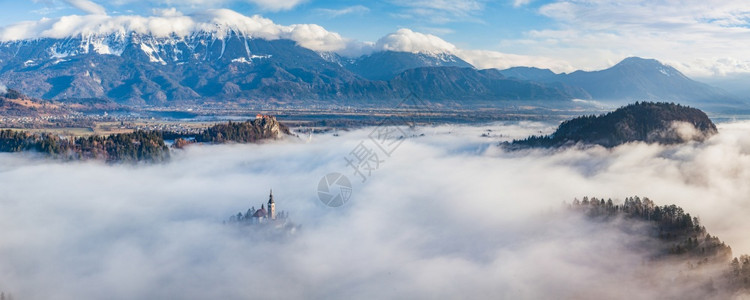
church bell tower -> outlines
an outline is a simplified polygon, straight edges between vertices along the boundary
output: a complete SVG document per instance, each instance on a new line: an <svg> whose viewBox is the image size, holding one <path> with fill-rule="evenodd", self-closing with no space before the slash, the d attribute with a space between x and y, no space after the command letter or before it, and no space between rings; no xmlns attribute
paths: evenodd
<svg viewBox="0 0 750 300"><path fill-rule="evenodd" d="M268 204L268 218L272 220L274 220L276 219L276 215L275 204L273 197L272 190L270 192Z"/></svg>

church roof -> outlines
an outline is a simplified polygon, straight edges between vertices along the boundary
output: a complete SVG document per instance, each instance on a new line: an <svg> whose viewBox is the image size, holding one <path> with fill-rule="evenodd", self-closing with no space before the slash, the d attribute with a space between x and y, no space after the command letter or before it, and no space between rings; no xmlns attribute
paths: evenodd
<svg viewBox="0 0 750 300"><path fill-rule="evenodd" d="M268 214L267 213L265 209L266 208L262 208L258 210L253 214L253 217L264 217Z"/></svg>

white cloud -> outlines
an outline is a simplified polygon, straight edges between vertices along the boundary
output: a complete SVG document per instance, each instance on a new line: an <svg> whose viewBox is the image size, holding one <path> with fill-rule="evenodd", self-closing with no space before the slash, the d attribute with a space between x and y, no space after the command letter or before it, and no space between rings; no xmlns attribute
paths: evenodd
<svg viewBox="0 0 750 300"><path fill-rule="evenodd" d="M513 0L513 6L515 7L519 7L524 6L529 4L534 0Z"/></svg>
<svg viewBox="0 0 750 300"><path fill-rule="evenodd" d="M395 15L407 18L416 18L429 21L433 23L447 23L457 21L477 21L476 14L484 8L484 1L472 0L417 0L415 1L393 1L394 5L405 7L406 11Z"/></svg>
<svg viewBox="0 0 750 300"><path fill-rule="evenodd" d="M267 39L290 39L302 46L316 51L335 52L345 56L354 57L376 51L397 51L417 53L452 53L479 68L504 68L521 65L551 68L559 72L572 70L569 64L540 56L528 56L507 54L495 51L475 50L463 50L435 35L417 32L407 28L403 28L386 35L375 42L361 42L349 39L315 24L296 24L287 26L276 24L271 20L257 15L246 16L231 10L221 9L186 15L174 8L153 10L154 16L107 16L103 15L69 16L54 19L44 18L38 21L17 23L0 29L0 40L4 41L26 39L39 37L62 38L70 36L133 32L144 34L152 34L158 37L167 37L172 35L187 36L196 31L215 32L220 35L225 34L227 29L237 30L249 36Z"/></svg>
<svg viewBox="0 0 750 300"><path fill-rule="evenodd" d="M157 16L168 17L180 17L184 15L184 14L176 9L177 8L171 7L173 8L159 9L153 9L152 11L153 15Z"/></svg>
<svg viewBox="0 0 750 300"><path fill-rule="evenodd" d="M446 52L451 53L455 51L456 46L434 35L415 32L409 29L403 28L393 33L387 35L379 39L375 44L375 50L391 51L412 52L439 53Z"/></svg>
<svg viewBox="0 0 750 300"><path fill-rule="evenodd" d="M700 76L713 76L722 77L734 75L740 73L750 73L750 58L745 60L729 57L719 58L721 57L713 57L708 59L702 58L698 58L686 61L666 60L669 64L685 71L686 73L693 74Z"/></svg>
<svg viewBox="0 0 750 300"><path fill-rule="evenodd" d="M537 56L508 54L496 51L461 49L437 36L413 31L409 29L403 28L395 32L387 35L378 40L374 45L373 51L394 51L418 53L448 53L453 54L480 69L486 69L491 68L504 69L517 66L529 66L543 68L548 68L556 72L569 72L576 69L564 60L547 57Z"/></svg>
<svg viewBox="0 0 750 300"><path fill-rule="evenodd" d="M63 0L73 6L81 10L90 14L101 15L106 15L106 11L104 7L92 1L88 0Z"/></svg>
<svg viewBox="0 0 750 300"><path fill-rule="evenodd" d="M274 11L289 10L307 1L305 0L247 0L247 1L255 4L262 8L267 10Z"/></svg>
<svg viewBox="0 0 750 300"><path fill-rule="evenodd" d="M695 0L668 1L629 0L617 1L559 0L540 6L538 13L558 23L548 27L527 31L519 38L500 40L493 49L461 49L437 37L424 39L417 33L407 37L398 32L385 36L382 41L399 38L403 41L386 41L396 49L407 51L460 51L463 59L473 61L479 68L529 65L561 71L576 69L592 70L608 68L628 56L652 57L671 64L691 77L724 76L728 74L750 73L750 58L744 49L750 48L750 25L750 7L739 1L721 0L708 2ZM183 27L189 24L171 25L166 23L176 21L178 16L158 12L156 17L128 16L116 19L70 17L19 23L0 29L0 40L6 40L38 35L47 30L49 35L77 29L94 30L83 21L108 23L109 27L124 27L119 22L131 22L129 26L143 28L157 32L167 32L174 27ZM391 2L401 9L391 13L392 17L411 18L442 24L458 21L481 22L482 11L488 4L483 0L420 0ZM328 31L314 24L285 26L275 25L263 28L272 31L258 34L282 39L293 34L299 43L318 51L333 51L349 56L355 56L382 48L367 42L357 42ZM263 10L274 11L292 9L306 2L301 0L280 1L272 0L189 0L183 1L155 0L156 3L192 9L209 7L242 1L255 4ZM333 17L370 11L366 6L356 5L337 9L316 9L318 13ZM105 13L102 6L90 0L65 0L86 12L101 15ZM421 31L444 34L454 30L443 26L420 26ZM528 5L532 0L512 0L512 4L517 7ZM163 29L135 22L150 22L165 25ZM303 38L301 31L310 31L315 38ZM243 18L226 13L227 17L235 21ZM115 5L141 0L118 0ZM290 27L300 28L296 35L288 31ZM207 21L191 17L194 24ZM50 4L50 1L34 0ZM519 59L518 63L507 59Z"/></svg>
<svg viewBox="0 0 750 300"><path fill-rule="evenodd" d="M298 24L287 26L279 25L268 19L257 15L251 16L246 16L231 10L222 9L210 10L185 16L173 8L154 12L158 15L148 17L140 16L72 15L53 19L45 18L38 21L23 22L8 26L0 29L0 41L9 41L36 38L63 38L73 36L104 35L104 34L133 32L143 34L151 34L157 37L167 37L172 35L187 36L197 31L212 32L220 36L227 33L229 29L236 30L252 37L268 39L292 39L302 46L318 51L339 51L346 52L348 47L357 48L353 41L343 38L337 33L329 32L319 25L311 24Z"/></svg>
<svg viewBox="0 0 750 300"><path fill-rule="evenodd" d="M341 37L338 33L333 33L326 30L321 26L314 24L300 24L289 26L292 28L286 36L295 41L301 46L318 51L344 51L349 48L350 41Z"/></svg>
<svg viewBox="0 0 750 300"><path fill-rule="evenodd" d="M750 72L746 62L750 61L744 49L750 47L750 42L747 38L750 33L749 23L750 9L745 3L727 0L711 1L686 0L676 1L661 0L655 1L640 0L611 1L559 0L539 7L540 14L558 22L556 26L525 32L521 39L502 40L499 49L535 56L552 57L566 61L582 69L598 69L610 66L628 56L651 57L670 62L689 76L702 76L721 75L728 72ZM743 63L730 66L721 61L725 59L743 61Z"/></svg>
<svg viewBox="0 0 750 300"><path fill-rule="evenodd" d="M609 150L601 148L502 152L496 142L552 130L551 123L521 123L415 128L423 137L406 139L365 184L354 181L353 199L343 208L331 209L319 204L315 191L320 175L340 170L353 178L343 158L370 133L371 128L314 136L311 143L292 140L264 144L191 147L166 164L134 166L40 160L28 155L0 154L0 227L0 289L20 299L188 299L307 298L344 299L393 298L473 298L540 299L558 298L623 299L679 298L691 286L681 284L688 266L659 265L631 247L636 237L600 222L595 225L561 212L561 202L585 195L618 198L635 195L647 196L660 204L678 204L694 215L698 215L711 232L729 243L737 255L750 252L750 242L747 238L750 181L750 122L722 124L719 135L705 143L670 146L631 144ZM273 240L220 224L228 216L265 202L269 188L273 187L277 208L289 211L293 221L303 226L296 235ZM505 136L491 139L479 137L488 129Z"/></svg>
<svg viewBox="0 0 750 300"><path fill-rule="evenodd" d="M549 57L534 56L509 54L496 51L484 50L469 50L457 49L454 54L479 69L487 69L491 68L500 69L506 69L512 67L523 66L549 69L557 73L574 71L575 67L563 60Z"/></svg>
<svg viewBox="0 0 750 300"><path fill-rule="evenodd" d="M49 15L55 13L59 11L64 8L57 6L53 7L51 6L44 6L44 7L30 11L33 13L41 15Z"/></svg>
<svg viewBox="0 0 750 300"><path fill-rule="evenodd" d="M430 27L420 26L419 29L422 33L423 32L435 35L446 35L455 33L456 31L453 29L445 27Z"/></svg>
<svg viewBox="0 0 750 300"><path fill-rule="evenodd" d="M371 10L367 7L362 5L354 5L356 6L351 6L339 9L334 9L320 8L315 10L322 14L332 18L338 17L343 15L352 14L363 14L368 12Z"/></svg>
<svg viewBox="0 0 750 300"><path fill-rule="evenodd" d="M447 11L460 16L466 15L481 9L483 5L482 1L468 0L451 1L447 0L418 0L416 1L412 1L408 3L402 3L402 5L418 8L429 9L434 10Z"/></svg>
<svg viewBox="0 0 750 300"><path fill-rule="evenodd" d="M334 52L347 56L356 56L382 50L414 52L447 52L455 54L479 68L505 68L515 66L532 66L551 69L557 72L569 72L576 69L595 70L609 67L629 56L651 57L672 65L692 77L720 76L750 72L750 59L743 49L750 48L750 43L745 37L750 33L750 29L742 25L750 9L730 1L716 2L714 10L709 10L702 2L687 0L681 5L674 6L667 2L634 0L618 3L594 1L557 1L540 7L539 13L560 22L557 27L527 31L520 39L501 40L495 48L500 50L463 49L435 35L418 32L405 28L389 34L374 42L362 42L349 39L315 24L280 25L260 16L246 16L230 10L212 10L185 16L174 8L155 11L153 16L116 16L94 15L47 18L32 22L23 22L0 29L0 40L6 41L38 37L64 37L72 35L123 32L152 33L163 37L171 34L186 35L197 30L219 32L228 28L235 28L251 36L269 39L290 38L302 46L318 51ZM444 6L442 1L418 1L402 6L438 17L471 17L486 5L481 1L460 1ZM368 11L365 6L352 6L337 10L317 10L332 16ZM446 33L451 29L423 27L427 32ZM209 5L205 0L191 0L192 2L179 4Z"/></svg>
<svg viewBox="0 0 750 300"><path fill-rule="evenodd" d="M290 10L308 1L309 0L178 0L155 0L147 2L153 4L160 4L182 8L201 9L214 9L218 7L224 7L234 3L250 3L255 5L262 10L275 12L278 11ZM114 0L110 3L117 5L122 5L130 3L137 3L141 2L146 3L146 1L140 0Z"/></svg>

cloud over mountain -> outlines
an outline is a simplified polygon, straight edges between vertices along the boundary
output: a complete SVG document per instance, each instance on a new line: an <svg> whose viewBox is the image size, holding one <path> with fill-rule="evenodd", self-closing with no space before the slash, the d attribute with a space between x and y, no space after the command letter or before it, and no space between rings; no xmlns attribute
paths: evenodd
<svg viewBox="0 0 750 300"><path fill-rule="evenodd" d="M36 18L40 15L55 17L45 22L26 22L9 26L13 28L2 35L16 37L35 36L35 25L48 26L40 23L52 23L75 7L88 14L101 15L108 12L113 15L142 14L152 8L175 7L191 14L218 7L235 9L244 13L250 11L271 16L277 21L299 20L324 26L329 33L340 32L340 37L329 36L305 44L317 51L332 51L350 58L378 50L375 45L380 37L391 48L409 51L445 51L456 47L463 52L454 54L481 67L504 68L516 66L529 66L552 69L556 72L571 72L575 70L595 70L610 67L629 56L652 57L669 64L691 77L721 77L750 73L750 61L746 53L750 11L745 3L729 0L705 1L687 0L675 2L663 0L592 1L570 0L540 1L519 0L497 1L477 0L441 1L386 1L379 5L360 5L346 1L262 0L120 0L107 2L99 0L33 0L31 5L10 5L11 16L3 24ZM435 34L449 42L443 43L416 35L409 36L396 32L399 27ZM408 43L393 40L405 38Z"/></svg>
<svg viewBox="0 0 750 300"><path fill-rule="evenodd" d="M436 35L418 32L408 28L401 28L374 41L358 41L329 30L317 24L302 24L282 25L260 15L246 16L228 9L216 9L183 14L175 8L157 10L152 16L132 15L106 15L103 6L88 0L69 0L70 4L88 13L87 15L73 15L22 22L0 28L0 41L22 40L42 37L61 38L72 36L133 32L165 37L170 35L183 36L200 31L219 33L232 29L243 33L247 36L268 39L290 39L309 49L322 52L333 52L348 57L356 57L376 51L401 51L413 53L451 53L479 68L505 68L517 66L548 68L556 72L571 72L577 69L592 70L610 67L625 57L634 56L656 57L690 76L723 76L750 71L748 60L743 60L743 47L736 47L725 40L741 42L748 31L738 16L748 13L743 6L723 1L712 11L694 1L676 10L665 9L670 5L661 1L645 3L623 3L628 9L618 10L619 6L596 2L590 7L579 1L559 1L539 6L537 13L565 25L553 28L547 27L526 31L516 38L499 40L497 49L471 49L460 47ZM463 17L471 18L472 14L485 5L484 1L467 1L452 6L450 18ZM368 7L354 5L338 9L314 9L319 14L331 16L353 13L371 12ZM437 18L442 18L432 3L422 1L408 6L411 15L430 14ZM258 3L268 10L281 10L299 5L301 1L293 1ZM192 0L177 8L183 8L187 5L212 6L205 0ZM653 15L653 11L669 12L665 15ZM673 49L691 49L673 54ZM699 13L703 10L711 12L705 16Z"/></svg>
<svg viewBox="0 0 750 300"><path fill-rule="evenodd" d="M209 32L221 37L233 30L245 36L270 40L281 39L291 39L301 46L318 52L335 52L343 56L354 57L378 51L396 51L427 54L446 53L454 54L483 68L505 68L510 66L527 65L551 68L556 71L571 71L570 67L550 59L528 56L510 55L494 51L478 50L463 50L435 35L417 32L407 28L402 28L379 39L375 42L358 41L344 37L317 24L303 24L281 25L259 15L246 16L230 9L214 9L185 15L175 8L154 10L152 16L128 15L111 16L92 8L85 10L92 13L88 15L72 15L55 18L43 18L37 21L26 21L0 28L0 42L42 38L58 38L135 33L152 35L158 38L164 38L173 36L185 37L197 32ZM87 5L96 3L84 1L78 4L84 9ZM525 58L520 60L513 60L508 58Z"/></svg>
<svg viewBox="0 0 750 300"><path fill-rule="evenodd" d="M209 32L221 37L233 30L247 36L271 40L280 39L290 39L297 42L302 46L317 51L333 51L344 50L351 41L343 38L337 33L329 32L319 25L311 24L298 24L286 26L276 24L271 20L258 15L246 16L227 9L215 9L188 15L183 15L175 10L165 10L157 11L157 15L146 17L142 16L72 15L54 19L44 18L38 21L23 22L5 27L0 30L0 41L10 41L39 38L62 38L74 36L83 36L134 33L152 35L158 38L164 38L172 36L184 37L199 32Z"/></svg>
<svg viewBox="0 0 750 300"><path fill-rule="evenodd" d="M271 40L278 39L289 39L295 41L301 46L317 51L334 52L356 55L373 51L392 51L433 53L452 52L456 50L455 46L434 35L415 32L409 29L400 29L379 39L376 43L363 43L344 38L340 34L329 31L317 24L295 24L286 26L277 24L271 20L258 15L246 16L228 9L217 9L185 15L174 9L155 10L153 16L109 16L101 14L91 15L74 15L53 19L45 18L38 21L23 22L0 29L0 41L10 41L39 38L60 38L80 36L135 33L152 35L163 38L172 36L185 37L197 32L208 32L216 34L220 37L231 31L236 31L245 36Z"/></svg>
<svg viewBox="0 0 750 300"><path fill-rule="evenodd" d="M672 1L663 0L601 1L559 0L541 4L535 12L554 21L557 25L525 31L521 37L505 39L500 43L503 49L526 49L524 53L536 56L548 56L567 61L581 69L593 70L608 67L627 56L639 56L656 57L678 67L681 71L691 76L722 76L728 73L741 72L750 72L745 49L749 46L747 37L750 32L747 17L750 13L747 3L728 0L707 1L691 0L678 1L679 5ZM736 64L726 64L727 60L740 62Z"/></svg>
<svg viewBox="0 0 750 300"><path fill-rule="evenodd" d="M456 50L456 46L434 35L415 32L409 29L403 28L393 33L387 35L378 40L375 44L375 50L393 51L419 53L451 53Z"/></svg>

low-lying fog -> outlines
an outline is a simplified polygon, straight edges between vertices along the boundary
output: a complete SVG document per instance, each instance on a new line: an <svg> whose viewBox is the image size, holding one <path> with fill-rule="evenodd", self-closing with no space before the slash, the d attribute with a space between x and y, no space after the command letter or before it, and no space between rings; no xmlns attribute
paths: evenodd
<svg viewBox="0 0 750 300"><path fill-rule="evenodd" d="M171 163L135 166L51 161L18 154L0 154L0 291L11 292L16 299L214 299L325 298L351 299L418 298L625 298L658 297L659 289L672 283L647 282L651 272L637 252L624 246L629 236L565 215L561 204L586 195L617 199L635 195L647 196L660 205L674 203L699 216L710 232L731 245L735 255L750 253L750 134L750 122L719 124L720 134L703 144L672 146L629 144L610 150L601 148L504 152L496 143L554 129L550 124L526 123L419 128L388 157L380 154L381 163L364 184L344 160L359 143L367 140L372 128L316 136L255 145L195 146L174 155ZM288 211L293 222L303 226L290 238L262 238L221 223L231 215L265 203L272 187L278 210ZM337 171L346 174L355 186L350 201L341 208L326 207L318 199L316 188L322 175Z"/></svg>

